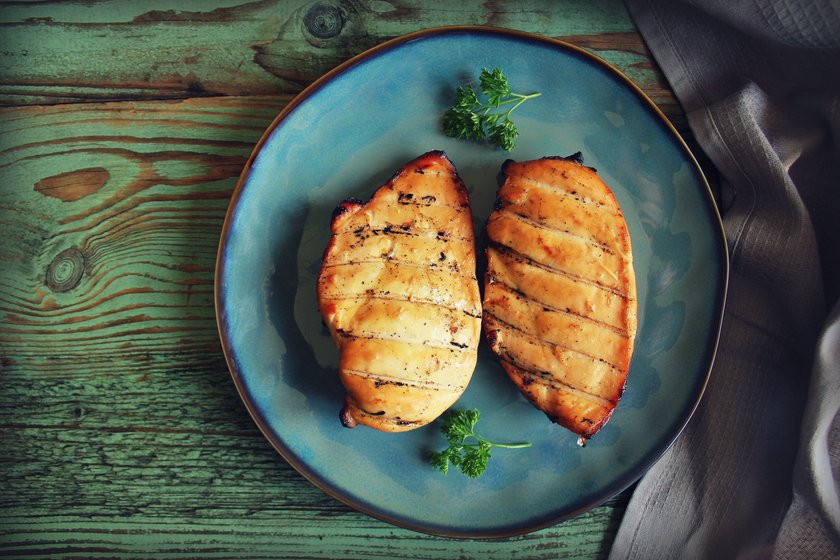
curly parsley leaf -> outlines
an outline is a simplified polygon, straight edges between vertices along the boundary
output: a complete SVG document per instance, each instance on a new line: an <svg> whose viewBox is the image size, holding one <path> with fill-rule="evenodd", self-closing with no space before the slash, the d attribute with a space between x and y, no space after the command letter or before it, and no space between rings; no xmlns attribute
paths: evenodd
<svg viewBox="0 0 840 560"><path fill-rule="evenodd" d="M491 447L512 449L530 447L531 443L508 444L493 442L475 433L475 427L480 417L480 412L476 410L451 410L443 418L440 428L447 440L449 447L441 451L431 453L430 458L431 465L447 475L450 465L459 468L462 473L471 478L477 478L486 470L491 454Z"/></svg>
<svg viewBox="0 0 840 560"><path fill-rule="evenodd" d="M494 68L492 71L482 70L479 78L480 88L488 99L488 106L497 107L501 105L504 99L513 95L509 86L508 79L499 68Z"/></svg>
<svg viewBox="0 0 840 560"><path fill-rule="evenodd" d="M510 152L515 146L515 141L519 133L510 116L513 111L526 100L540 96L540 92L529 94L514 93L510 90L508 79L498 67L488 71L485 67L479 75L479 88L485 100L482 102L472 85L463 85L456 88L455 104L444 113L442 124L443 130L448 136L473 141L487 140Z"/></svg>

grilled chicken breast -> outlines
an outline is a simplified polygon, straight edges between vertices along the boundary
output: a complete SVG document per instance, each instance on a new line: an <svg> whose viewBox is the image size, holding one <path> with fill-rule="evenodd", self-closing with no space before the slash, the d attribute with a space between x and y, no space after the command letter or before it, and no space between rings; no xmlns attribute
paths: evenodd
<svg viewBox="0 0 840 560"><path fill-rule="evenodd" d="M524 395L553 421L578 434L581 445L608 421L625 387L636 331L636 292L629 231L614 195L592 168L584 167L579 153L567 158L552 157L523 162L506 161L502 169L503 182L498 192L496 207L487 221L488 246L483 307L485 334L507 373Z"/></svg>
<svg viewBox="0 0 840 560"><path fill-rule="evenodd" d="M433 150L406 164L365 203L355 200L344 201L333 214L332 233L318 281L319 308L340 353L339 374L348 394L339 417L346 427L362 424L386 432L408 431L431 422L451 406L465 390L475 368L480 331L481 301L475 271L475 243L468 192L445 153Z"/></svg>

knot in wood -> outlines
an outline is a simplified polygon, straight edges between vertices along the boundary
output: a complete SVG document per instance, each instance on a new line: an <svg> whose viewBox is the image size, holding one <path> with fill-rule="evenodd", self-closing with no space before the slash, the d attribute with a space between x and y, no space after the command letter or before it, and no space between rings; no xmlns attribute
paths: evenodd
<svg viewBox="0 0 840 560"><path fill-rule="evenodd" d="M70 248L63 251L55 257L48 267L46 275L46 285L54 292L66 292L78 285L84 272L85 266L85 256L78 248Z"/></svg>
<svg viewBox="0 0 840 560"><path fill-rule="evenodd" d="M345 19L341 11L338 7L326 4L316 3L307 12L304 17L304 25L306 29L310 34L319 39L327 39L335 37L341 33L345 23Z"/></svg>

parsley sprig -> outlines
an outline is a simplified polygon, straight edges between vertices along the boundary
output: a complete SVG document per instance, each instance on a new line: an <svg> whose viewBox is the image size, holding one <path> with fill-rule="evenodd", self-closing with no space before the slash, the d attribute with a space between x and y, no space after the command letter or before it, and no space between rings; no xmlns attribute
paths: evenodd
<svg viewBox="0 0 840 560"><path fill-rule="evenodd" d="M443 131L447 136L474 141L481 141L486 139L508 151L515 147L515 139L520 134L510 117L511 112L527 100L540 96L542 93L522 94L511 92L507 78L499 68L494 68L492 71L482 68L479 79L480 89L486 100L482 102L472 85L460 85L456 90L456 104L447 110L443 117Z"/></svg>
<svg viewBox="0 0 840 560"><path fill-rule="evenodd" d="M460 469L462 473L471 478L477 478L486 470L491 454L492 447L512 449L530 447L531 442L508 444L493 442L475 433L475 428L480 416L479 410L450 410L442 419L441 430L449 444L445 450L432 453L430 457L431 464L445 474L448 473L450 464Z"/></svg>

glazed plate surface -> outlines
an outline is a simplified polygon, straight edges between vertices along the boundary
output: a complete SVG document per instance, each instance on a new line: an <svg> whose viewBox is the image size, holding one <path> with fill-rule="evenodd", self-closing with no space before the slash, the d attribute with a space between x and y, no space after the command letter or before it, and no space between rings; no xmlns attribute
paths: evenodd
<svg viewBox="0 0 840 560"><path fill-rule="evenodd" d="M719 218L706 181L682 140L646 97L623 76L596 57L562 42L519 33L481 28L441 28L395 39L359 56L324 76L293 101L267 130L242 175L230 205L220 245L216 277L217 318L228 365L245 404L268 440L291 465L324 491L367 514L413 530L458 537L493 537L519 534L547 526L592 508L633 483L676 439L702 396L716 347L727 282L726 250ZM551 423L518 393L483 341L471 384L454 407L481 409L480 432L493 440L533 442L531 449L494 451L487 473L473 481L454 471L445 476L428 465L428 452L446 447L437 423L398 435L342 427L338 417L344 392L337 374L338 353L317 311L316 284L333 209L346 197L366 199L405 163L434 148L446 152L470 190L479 255L483 255L484 223L494 204L499 167L508 158L520 160L582 152L585 164L594 167L615 193L631 232L639 302L638 335L626 391L609 423L582 449L574 434ZM439 120L453 99L455 86L473 81L484 68L502 67L514 91L543 94L517 108L513 118L522 133L513 152L445 137Z"/></svg>

